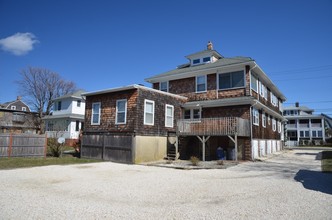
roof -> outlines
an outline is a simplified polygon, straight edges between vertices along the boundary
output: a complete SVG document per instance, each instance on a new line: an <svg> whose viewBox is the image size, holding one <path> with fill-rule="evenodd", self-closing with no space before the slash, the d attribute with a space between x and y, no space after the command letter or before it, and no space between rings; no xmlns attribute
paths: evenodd
<svg viewBox="0 0 332 220"><path fill-rule="evenodd" d="M84 120L84 117L86 116L79 114L62 114L60 115L48 115L43 117L42 119L44 120L59 119L79 119Z"/></svg>
<svg viewBox="0 0 332 220"><path fill-rule="evenodd" d="M300 107L293 106L290 106L282 108L285 110L300 110L306 112L314 112L314 110L312 109L307 108L309 107L303 106L298 106Z"/></svg>
<svg viewBox="0 0 332 220"><path fill-rule="evenodd" d="M233 58L223 58L216 61L212 63L208 63L199 65L191 66L182 68L178 68L164 73L153 76L145 79L145 81L152 83L157 82L162 78L168 78L172 76L177 76L177 78L181 78L185 78L189 75L185 73L192 73L204 70L213 69L229 66L237 64L242 64L254 61L254 60L249 57L235 57ZM181 73L182 74L184 75L181 77Z"/></svg>
<svg viewBox="0 0 332 220"><path fill-rule="evenodd" d="M57 100L69 98L80 99L84 98L82 97L82 93L87 92L84 90L78 90L76 91L72 93L71 93L58 97L52 100Z"/></svg>
<svg viewBox="0 0 332 220"><path fill-rule="evenodd" d="M211 50L207 49L199 52L198 52L185 56L186 58L191 59L191 57L202 56L200 55L206 54L210 54L218 58L222 58L224 57L215 50Z"/></svg>
<svg viewBox="0 0 332 220"><path fill-rule="evenodd" d="M9 108L9 106L17 102L20 102L27 107L27 111L23 111L25 112L29 112L31 111L29 106L19 98L17 99L16 100L7 102L0 104L0 108L7 109ZM19 110L14 110L17 111L21 111Z"/></svg>
<svg viewBox="0 0 332 220"><path fill-rule="evenodd" d="M91 96L95 95L111 93L123 91L134 89L141 89L154 92L173 97L187 100L187 97L182 96L166 92L150 88L140 85L136 84L132 84L134 85L130 85L121 87L112 88L103 90L101 90L90 92L84 93L81 95L87 96Z"/></svg>

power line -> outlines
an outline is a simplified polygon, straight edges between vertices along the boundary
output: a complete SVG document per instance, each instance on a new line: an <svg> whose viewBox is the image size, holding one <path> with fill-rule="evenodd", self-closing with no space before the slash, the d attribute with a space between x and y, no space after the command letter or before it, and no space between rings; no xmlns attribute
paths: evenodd
<svg viewBox="0 0 332 220"><path fill-rule="evenodd" d="M273 81L283 81L298 80L303 80L316 79L331 78L332 76L332 75L326 75L328 76L324 76L316 77L318 76L312 77L303 77L299 78L285 79L276 79Z"/></svg>
<svg viewBox="0 0 332 220"><path fill-rule="evenodd" d="M323 71L332 69L332 65L323 65L321 66L317 66L302 68L293 69L277 71L273 71L269 72L270 74L273 73L278 73L272 75L284 75L288 73L297 73L310 72Z"/></svg>
<svg viewBox="0 0 332 220"><path fill-rule="evenodd" d="M299 103L304 104L302 103L307 104L322 103L332 103L332 100L327 100L329 101L306 101L302 102L302 101ZM295 104L296 102L291 103L293 102L290 102L286 103L283 104Z"/></svg>

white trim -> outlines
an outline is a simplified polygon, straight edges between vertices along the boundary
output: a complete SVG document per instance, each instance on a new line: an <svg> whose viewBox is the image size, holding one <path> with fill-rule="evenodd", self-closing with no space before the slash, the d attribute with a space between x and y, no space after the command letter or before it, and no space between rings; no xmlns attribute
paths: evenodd
<svg viewBox="0 0 332 220"><path fill-rule="evenodd" d="M277 128L275 127L277 127L276 123L276 119L274 118L272 118L272 130L275 132Z"/></svg>
<svg viewBox="0 0 332 220"><path fill-rule="evenodd" d="M262 125L265 129L266 127L266 116L264 112L262 112Z"/></svg>
<svg viewBox="0 0 332 220"><path fill-rule="evenodd" d="M94 102L93 104L92 102L91 115L91 125L100 125L101 111L101 102ZM98 122L94 123L93 120L94 111L93 113L94 105L99 105L98 114Z"/></svg>
<svg viewBox="0 0 332 220"><path fill-rule="evenodd" d="M174 106L172 105L166 104L165 107L165 127L168 127L173 128L174 126ZM167 115L167 109L170 108L171 108L172 115L171 116ZM172 118L171 125L168 125L167 122L168 121L167 118L170 117Z"/></svg>
<svg viewBox="0 0 332 220"><path fill-rule="evenodd" d="M217 86L216 86L218 91L222 91L236 89L245 88L246 86L246 81L245 68L242 68L242 69L231 71L218 71L217 76ZM226 88L221 89L220 86L220 78L219 76L223 74L228 74L236 72L240 72L241 70L243 73L243 86L236 87Z"/></svg>
<svg viewBox="0 0 332 220"><path fill-rule="evenodd" d="M145 99L144 102L144 125L154 125L154 121L155 109L155 103L154 101ZM148 103L152 104L152 123L147 123L146 120L146 113L151 114L151 112L146 112L146 104Z"/></svg>
<svg viewBox="0 0 332 220"><path fill-rule="evenodd" d="M257 126L259 126L259 111L257 109L253 108L253 124Z"/></svg>
<svg viewBox="0 0 332 220"><path fill-rule="evenodd" d="M16 110L16 106L12 105L11 108L11 110Z"/></svg>
<svg viewBox="0 0 332 220"><path fill-rule="evenodd" d="M22 107L22 111L27 111L27 108L26 107Z"/></svg>
<svg viewBox="0 0 332 220"><path fill-rule="evenodd" d="M127 110L127 99L119 99L121 100L116 100L116 115L115 124L126 124ZM118 107L118 103L120 102L125 102L125 107L124 114L125 114L124 118L124 122L118 122L118 113L122 113L124 112L122 111L119 112Z"/></svg>
<svg viewBox="0 0 332 220"><path fill-rule="evenodd" d="M207 75L198 75L200 76L196 76L195 79L195 92L198 93L203 93L207 91ZM204 81L205 86L205 90L203 91L197 91L197 84L198 86L197 82L199 77L205 77L205 83Z"/></svg>

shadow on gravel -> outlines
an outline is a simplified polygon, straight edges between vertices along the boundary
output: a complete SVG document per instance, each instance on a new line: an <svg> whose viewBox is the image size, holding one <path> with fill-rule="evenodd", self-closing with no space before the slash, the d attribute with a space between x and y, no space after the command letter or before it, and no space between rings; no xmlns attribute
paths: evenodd
<svg viewBox="0 0 332 220"><path fill-rule="evenodd" d="M294 178L297 181L302 183L304 188L311 190L317 191L328 194L332 195L332 173L325 173L318 171L306 170L300 169L297 173Z"/></svg>

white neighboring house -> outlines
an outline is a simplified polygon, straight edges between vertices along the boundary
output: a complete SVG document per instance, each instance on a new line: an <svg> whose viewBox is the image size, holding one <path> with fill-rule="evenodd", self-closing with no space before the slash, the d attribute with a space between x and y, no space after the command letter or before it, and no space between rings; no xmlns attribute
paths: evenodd
<svg viewBox="0 0 332 220"><path fill-rule="evenodd" d="M66 144L71 145L75 143L78 140L80 132L83 128L84 123L85 107L85 99L80 95L86 91L80 90L70 94L68 94L54 99L53 110L53 114L43 117L45 124L45 132L49 138L57 138L62 137L66 139Z"/></svg>
<svg viewBox="0 0 332 220"><path fill-rule="evenodd" d="M324 115L317 115L311 114L315 111L305 106L300 106L298 102L294 105L296 106L284 107L283 115L287 120L286 128L287 130L287 145L290 146L299 145L306 144L304 145L311 144L319 144L325 143L325 136Z"/></svg>

